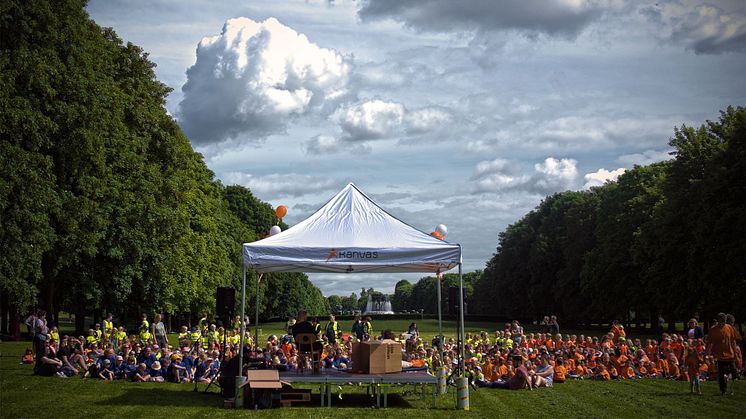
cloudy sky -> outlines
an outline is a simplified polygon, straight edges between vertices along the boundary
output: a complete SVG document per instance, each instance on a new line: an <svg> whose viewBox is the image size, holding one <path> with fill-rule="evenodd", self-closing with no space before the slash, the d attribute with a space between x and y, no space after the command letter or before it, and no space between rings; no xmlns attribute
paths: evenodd
<svg viewBox="0 0 746 419"><path fill-rule="evenodd" d="M481 269L494 252L499 232L537 205L548 194L569 189L578 190L603 183L635 165L668 159L668 140L676 125L698 125L728 105L746 105L746 3L742 1L508 0L370 0L366 1L260 0L213 1L91 0L87 9L97 24L113 27L122 38L143 47L155 64L158 78L174 89L166 106L223 184L243 184L268 203L288 205L287 222L292 225L310 214L350 181L357 185L392 214L427 233L441 222L449 227L448 241L463 244L465 270ZM417 279L420 275L342 276L314 274L310 278L326 294L347 294L364 286L391 292L397 279Z"/></svg>

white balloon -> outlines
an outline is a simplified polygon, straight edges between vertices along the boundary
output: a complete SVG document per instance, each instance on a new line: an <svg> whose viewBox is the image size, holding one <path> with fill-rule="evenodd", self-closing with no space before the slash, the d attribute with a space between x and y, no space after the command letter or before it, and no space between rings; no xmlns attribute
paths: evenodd
<svg viewBox="0 0 746 419"><path fill-rule="evenodd" d="M445 237L447 234L448 229L447 228L444 224L440 224L436 227L435 231L436 231Z"/></svg>
<svg viewBox="0 0 746 419"><path fill-rule="evenodd" d="M276 225L272 227L271 227L269 231L269 235L272 236L277 234L281 232L282 231L280 227Z"/></svg>

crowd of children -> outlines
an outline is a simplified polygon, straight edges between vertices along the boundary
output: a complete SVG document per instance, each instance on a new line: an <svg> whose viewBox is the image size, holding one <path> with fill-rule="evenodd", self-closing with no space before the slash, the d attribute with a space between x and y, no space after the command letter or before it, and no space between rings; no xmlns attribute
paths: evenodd
<svg viewBox="0 0 746 419"><path fill-rule="evenodd" d="M726 373L733 378L738 378L744 374L742 347L742 337L733 326L734 318L724 314L722 319L714 325L711 334L722 325L734 335L732 350L724 347L725 353L732 353L732 362L722 362L719 342L709 342L709 335L700 334L695 318L689 322L689 328L685 334L663 333L660 340L648 339L644 341L628 337L623 327L616 322L605 336L597 337L542 333L525 335L516 343L509 323L502 332L498 330L492 338L484 332L476 336L466 335L466 363L469 375L474 384L482 387L521 388L551 387L555 383L562 383L570 379L619 380L642 378L657 378L688 381L692 392L700 393L699 381L723 379L718 369L727 369ZM720 390L724 392L724 382Z"/></svg>
<svg viewBox="0 0 746 419"><path fill-rule="evenodd" d="M551 333L524 333L518 322L507 323L504 328L493 333L466 334L464 365L472 386L516 389L546 387L569 380L625 380L645 377L689 381L693 392L699 392L699 381L718 379L718 368L730 368L729 374L735 379L744 373L742 349L736 344L732 369L715 359L710 341L693 320L685 334L663 334L660 340L648 339L644 341L627 336L624 327L615 322L608 334L597 337ZM122 327L115 328L110 315L102 326L98 324L85 336L60 336L56 328L50 329L42 349L37 351L34 362L30 349L21 362L35 364L35 373L39 375L116 380L172 382L208 382L218 374L221 363L236 355L240 344L240 321L236 317L228 327L209 321L205 314L191 330L183 326L176 337L179 345L171 345L143 315L137 334L127 334ZM414 322L405 333L395 334L390 331L374 334L369 319L365 319L365 338L398 340L402 346L402 364L404 368L428 369L434 376L441 367L449 376L459 367L458 342L454 339L426 341L419 336ZM281 336L271 335L262 345L256 346L247 330L244 343L250 348L249 359L261 362L261 367L288 370L312 367L310 359L300 356L290 333ZM312 329L322 343L321 368L349 369L355 333L345 334L331 315L324 328L316 319ZM722 319L736 333L731 315ZM359 324L352 329L358 332Z"/></svg>

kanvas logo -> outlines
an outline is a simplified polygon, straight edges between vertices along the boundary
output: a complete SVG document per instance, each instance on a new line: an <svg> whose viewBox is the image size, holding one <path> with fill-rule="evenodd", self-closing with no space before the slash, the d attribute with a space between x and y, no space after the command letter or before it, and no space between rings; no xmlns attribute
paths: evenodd
<svg viewBox="0 0 746 419"><path fill-rule="evenodd" d="M328 262L333 259L377 259L379 255L377 251L358 251L342 250L338 251L333 247L329 252L325 261Z"/></svg>

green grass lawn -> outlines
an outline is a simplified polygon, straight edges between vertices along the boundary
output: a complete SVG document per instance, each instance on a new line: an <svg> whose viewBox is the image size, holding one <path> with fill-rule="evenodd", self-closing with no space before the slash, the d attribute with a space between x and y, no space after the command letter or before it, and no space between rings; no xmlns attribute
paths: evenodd
<svg viewBox="0 0 746 419"><path fill-rule="evenodd" d="M292 417L308 417L313 418L338 417L357 418L366 415L389 417L435 416L440 417L466 416L477 417L613 417L743 417L746 412L746 381L731 382L734 395L720 396L716 382L702 383L703 396L689 395L688 383L654 379L644 379L619 382L574 381L530 392L484 389L470 393L471 412L456 412L454 388L438 399L437 408L431 409L431 398L422 399L420 390L408 385L390 389L389 408L372 412L375 400L365 394L365 388L344 386L341 399L334 395L332 408L321 408L316 396L308 406L257 412L222 408L222 398L216 394L193 393L194 386L189 384L108 382L75 378L36 377L32 375L32 366L17 364L29 342L0 342L0 418L51 417L207 417L216 418L254 415L279 418ZM427 337L437 334L437 321L426 320L417 324ZM384 327L402 331L410 321L378 321L379 329ZM279 332L283 325L279 323L262 324L263 336ZM478 323L468 325L467 331L494 330L494 325ZM454 335L455 325L448 323L447 335ZM317 393L318 388L308 386ZM207 386L200 383L200 390Z"/></svg>

